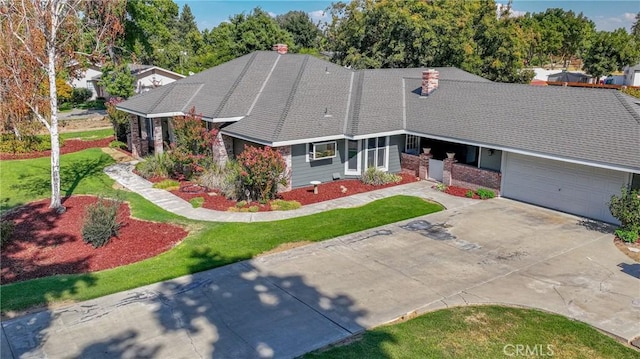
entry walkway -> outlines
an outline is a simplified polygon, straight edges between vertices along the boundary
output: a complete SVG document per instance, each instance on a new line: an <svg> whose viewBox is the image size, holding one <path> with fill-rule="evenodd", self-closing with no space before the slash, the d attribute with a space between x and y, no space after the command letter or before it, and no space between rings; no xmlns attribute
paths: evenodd
<svg viewBox="0 0 640 359"><path fill-rule="evenodd" d="M438 202L447 208L461 207L471 204L473 200L448 195L431 188L434 183L423 181L390 187L382 189L303 206L299 209L288 211L280 211L258 212L254 213L219 211L202 208L193 208L190 203L165 190L152 188L152 183L133 173L134 163L119 163L105 168L105 173L126 188L139 194L149 201L170 212L190 219L197 220L221 222L259 222L279 220L304 216L338 208L347 208L360 206L378 199L396 195L406 195L427 198Z"/></svg>

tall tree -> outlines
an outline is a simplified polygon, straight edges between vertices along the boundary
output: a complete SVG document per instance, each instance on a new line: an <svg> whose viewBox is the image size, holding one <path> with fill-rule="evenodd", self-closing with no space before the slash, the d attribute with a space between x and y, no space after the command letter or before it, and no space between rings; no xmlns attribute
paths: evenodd
<svg viewBox="0 0 640 359"><path fill-rule="evenodd" d="M122 31L120 21L124 3L114 1L103 1L97 6L94 2L77 0L49 0L45 1L27 0L1 0L0 5L0 17L3 37L0 48L0 72L9 79L2 82L3 87L2 92L3 102L7 96L11 104L23 103L34 117L49 130L51 141L51 200L50 207L62 211L60 187L60 148L59 143L56 77L60 69L77 61L82 54L75 49L92 50L83 54L94 59L113 46L113 37ZM90 43L81 43L88 38L81 35L89 31L96 36ZM48 91L42 91L41 83L47 83Z"/></svg>
<svg viewBox="0 0 640 359"><path fill-rule="evenodd" d="M635 37L637 41L640 41L640 12L638 12L635 17L635 21L632 26L631 29L631 34Z"/></svg>
<svg viewBox="0 0 640 359"><path fill-rule="evenodd" d="M597 33L590 48L585 55L583 67L587 73L595 76L599 81L600 77L608 75L615 71L621 70L624 66L636 63L640 58L640 43L622 27L612 32L602 31Z"/></svg>
<svg viewBox="0 0 640 359"><path fill-rule="evenodd" d="M307 13L302 11L290 11L282 15L278 15L276 19L281 28L289 32L293 37L296 47L309 49L312 48L317 47L319 38L322 34L317 25L314 24Z"/></svg>

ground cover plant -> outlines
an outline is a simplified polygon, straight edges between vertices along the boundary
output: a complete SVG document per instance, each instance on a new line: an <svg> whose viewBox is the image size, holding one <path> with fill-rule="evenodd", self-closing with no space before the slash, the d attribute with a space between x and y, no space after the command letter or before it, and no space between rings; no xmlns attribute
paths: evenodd
<svg viewBox="0 0 640 359"><path fill-rule="evenodd" d="M535 310L494 306L478 306L446 309L426 314L402 323L379 327L365 332L362 336L343 346L336 347L327 351L307 354L305 358L464 358L488 359L512 357L594 358L609 358L613 359L638 358L638 352L618 342L588 325L564 317Z"/></svg>

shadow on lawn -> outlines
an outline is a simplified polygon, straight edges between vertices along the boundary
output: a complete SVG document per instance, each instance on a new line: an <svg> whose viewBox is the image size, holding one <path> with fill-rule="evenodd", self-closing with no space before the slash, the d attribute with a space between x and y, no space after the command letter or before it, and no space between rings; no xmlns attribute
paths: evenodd
<svg viewBox="0 0 640 359"><path fill-rule="evenodd" d="M113 162L107 154L102 154L98 157L87 159L83 159L68 161L62 161L60 170L61 184L61 189L65 197L71 196L74 192L82 180L102 174L105 167ZM12 190L23 192L30 197L38 198L47 195L51 193L51 179L49 170L45 172L39 171L36 173L20 174L17 183L10 186Z"/></svg>

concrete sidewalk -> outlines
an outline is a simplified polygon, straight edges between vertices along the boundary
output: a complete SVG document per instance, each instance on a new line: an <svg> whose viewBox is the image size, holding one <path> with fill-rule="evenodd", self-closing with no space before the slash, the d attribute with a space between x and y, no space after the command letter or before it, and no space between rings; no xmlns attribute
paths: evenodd
<svg viewBox="0 0 640 359"><path fill-rule="evenodd" d="M421 181L408 184L395 186L341 198L304 206L298 209L289 211L280 211L258 212L254 213L219 211L202 208L193 208L190 203L175 195L165 190L152 188L152 183L133 173L134 163L119 163L105 168L105 173L124 187L139 194L149 201L172 213L195 220L222 222L258 222L279 220L310 215L337 208L348 208L360 206L379 199L395 195L406 195L428 198L442 204L446 208L453 208L468 205L475 202L473 200L448 195L431 188L436 183L427 181Z"/></svg>
<svg viewBox="0 0 640 359"><path fill-rule="evenodd" d="M583 321L628 341L640 334L640 267L613 246L611 228L575 217L503 199L474 201L469 205L235 264L212 270L2 322L2 358L233 358L291 358L345 338L371 327L386 323L408 313L418 313L459 305L499 303L544 309ZM218 255L214 253L194 253L194 258L205 261Z"/></svg>

